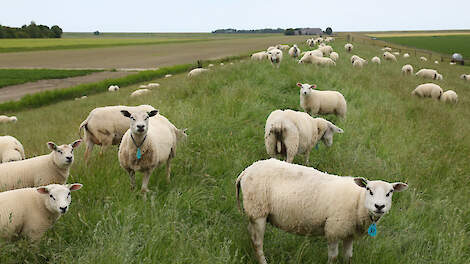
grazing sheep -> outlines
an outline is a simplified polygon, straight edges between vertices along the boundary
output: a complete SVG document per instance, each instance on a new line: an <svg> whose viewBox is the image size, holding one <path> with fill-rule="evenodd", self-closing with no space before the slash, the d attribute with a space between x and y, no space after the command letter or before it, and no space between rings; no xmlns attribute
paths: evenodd
<svg viewBox="0 0 470 264"><path fill-rule="evenodd" d="M457 103L458 101L458 97L455 91L451 90L447 90L442 94L440 99L442 102Z"/></svg>
<svg viewBox="0 0 470 264"><path fill-rule="evenodd" d="M336 52L331 52L330 54L330 58L334 61L336 62L339 58L339 54Z"/></svg>
<svg viewBox="0 0 470 264"><path fill-rule="evenodd" d="M295 58L299 57L300 53L300 49L298 48L296 44L294 44L289 50L289 52L288 52L291 57Z"/></svg>
<svg viewBox="0 0 470 264"><path fill-rule="evenodd" d="M84 96L78 97L74 99L75 101L85 99L88 97L85 95Z"/></svg>
<svg viewBox="0 0 470 264"><path fill-rule="evenodd" d="M332 123L322 118L314 118L306 113L289 110L274 110L267 118L265 129L265 144L267 153L274 158L278 153L286 158L287 162L292 163L296 154L305 154L305 164L308 164L310 152L314 146L318 144L321 139L327 147L331 146L333 142L333 137L334 133L343 133L342 129L337 127Z"/></svg>
<svg viewBox="0 0 470 264"><path fill-rule="evenodd" d="M48 148L53 151L49 154L48 154L14 162L0 163L0 191L39 186L51 184L65 184L69 175L69 171L74 159L73 150L79 146L82 140L77 140L72 143L59 146L52 142L47 142Z"/></svg>
<svg viewBox="0 0 470 264"><path fill-rule="evenodd" d="M422 84L417 86L412 92L411 94L420 97L431 97L431 98L439 100L441 96L443 93L443 91L439 85L432 83L425 83L427 84Z"/></svg>
<svg viewBox="0 0 470 264"><path fill-rule="evenodd" d="M192 70L188 73L188 77L191 78L199 75L210 70L202 68L201 68L197 68Z"/></svg>
<svg viewBox="0 0 470 264"><path fill-rule="evenodd" d="M399 56L401 54L398 52L393 52L394 55Z"/></svg>
<svg viewBox="0 0 470 264"><path fill-rule="evenodd" d="M414 70L412 66L413 65L407 64L403 66L401 70L403 75L412 75Z"/></svg>
<svg viewBox="0 0 470 264"><path fill-rule="evenodd" d="M279 68L281 62L283 57L283 54L281 50L277 49L273 49L267 52L267 54L268 58L272 65L278 68Z"/></svg>
<svg viewBox="0 0 470 264"><path fill-rule="evenodd" d="M411 56L407 53L406 52L403 56L403 58L408 58Z"/></svg>
<svg viewBox="0 0 470 264"><path fill-rule="evenodd" d="M83 184L76 183L74 184L62 185L54 184L33 188L24 188L0 193L0 238L12 241L24 236L34 242L39 241L43 235L61 216L67 212L70 207L71 201L71 191L79 190Z"/></svg>
<svg viewBox="0 0 470 264"><path fill-rule="evenodd" d="M381 61L379 57L375 56L371 59L371 61L372 63L381 64Z"/></svg>
<svg viewBox="0 0 470 264"><path fill-rule="evenodd" d="M243 209L249 220L248 228L254 247L256 256L260 264L266 264L263 248L264 233L267 221L278 228L291 233L310 236L315 235L325 236L328 244L328 262L333 263L337 259L339 241L343 242L344 263L351 263L354 240L366 234L368 230L375 229L376 225L383 216L388 213L391 207L393 193L406 190L408 185L401 182L390 183L378 180L370 181L360 177L343 177L322 172L310 167L292 164L274 159L256 161L244 170L238 177L235 184L237 204L240 209L240 189L243 194ZM371 236L378 233L371 231Z"/></svg>
<svg viewBox="0 0 470 264"><path fill-rule="evenodd" d="M364 65L367 64L367 61L362 59L357 59L352 63L354 64L352 64L354 68L363 68Z"/></svg>
<svg viewBox="0 0 470 264"><path fill-rule="evenodd" d="M85 130L83 139L86 145L86 149L84 155L85 162L87 162L95 144L101 146L100 156L106 148L112 145L119 145L124 134L129 128L129 119L122 116L120 110L135 111L151 111L156 109L150 105L141 105L133 107L119 105L117 106L109 106L96 108L92 110L84 121L79 125L79 135L82 139L81 132L83 128Z"/></svg>
<svg viewBox="0 0 470 264"><path fill-rule="evenodd" d="M435 64L439 64L439 63L436 59L434 62Z"/></svg>
<svg viewBox="0 0 470 264"><path fill-rule="evenodd" d="M9 117L4 115L0 115L0 123L9 123L13 122L13 123L17 122L17 118L18 117L14 116Z"/></svg>
<svg viewBox="0 0 470 264"><path fill-rule="evenodd" d="M278 44L277 46L276 44L276 48L282 51L285 50L289 50L290 46L289 48L289 45Z"/></svg>
<svg viewBox="0 0 470 264"><path fill-rule="evenodd" d="M155 87L159 87L161 85L158 83L151 83L147 84L147 87L151 88Z"/></svg>
<svg viewBox="0 0 470 264"><path fill-rule="evenodd" d="M130 127L124 135L119 148L118 158L121 167L128 172L131 182L131 188L135 189L135 171L139 171L144 173L141 191L143 193L148 192L148 184L150 176L154 169L166 162L166 170L167 182L170 183L170 173L171 169L170 164L171 160L175 155L177 142L186 138L185 130L178 129L167 119L160 115L156 116L159 110L153 110L149 112L142 111L131 113L123 109L121 112L123 116L130 118Z"/></svg>
<svg viewBox="0 0 470 264"><path fill-rule="evenodd" d="M214 67L214 64L209 64L208 67Z"/></svg>
<svg viewBox="0 0 470 264"><path fill-rule="evenodd" d="M427 78L431 79L436 80L439 78L438 75L439 74L436 70L432 69L420 69L416 74L416 76L424 78Z"/></svg>
<svg viewBox="0 0 470 264"><path fill-rule="evenodd" d="M427 60L427 58L422 56L420 58L421 61L426 62Z"/></svg>
<svg viewBox="0 0 470 264"><path fill-rule="evenodd" d="M167 74L163 77L168 78L172 77L172 74Z"/></svg>
<svg viewBox="0 0 470 264"><path fill-rule="evenodd" d="M397 60L395 56L396 55L394 55L389 52L384 52L383 56L384 58L384 60L388 60L392 61L397 62Z"/></svg>
<svg viewBox="0 0 470 264"><path fill-rule="evenodd" d="M385 47L380 50L390 52L392 51L392 48L389 47Z"/></svg>
<svg viewBox="0 0 470 264"><path fill-rule="evenodd" d="M271 51L269 50L277 49L277 47L275 46L272 46L268 47L266 51Z"/></svg>
<svg viewBox="0 0 470 264"><path fill-rule="evenodd" d="M350 60L352 64L353 64L356 59L362 59L357 55L352 55Z"/></svg>
<svg viewBox="0 0 470 264"><path fill-rule="evenodd" d="M148 89L139 89L135 91L130 94L130 97L134 97L141 96L141 95L149 93L151 91Z"/></svg>
<svg viewBox="0 0 470 264"><path fill-rule="evenodd" d="M456 63L454 62L450 62L449 65L456 65Z"/></svg>
<svg viewBox="0 0 470 264"><path fill-rule="evenodd" d="M258 52L251 55L251 60L264 60L268 58L268 55L266 51L260 51L262 52Z"/></svg>
<svg viewBox="0 0 470 264"><path fill-rule="evenodd" d="M335 66L336 64L331 58L321 57L316 56L311 53L309 55L308 53L304 55L300 61L299 59L299 64L306 63L311 63L317 65Z"/></svg>
<svg viewBox="0 0 470 264"><path fill-rule="evenodd" d="M439 74L439 72L436 76L436 80L443 80L443 78L442 74Z"/></svg>
<svg viewBox="0 0 470 264"><path fill-rule="evenodd" d="M347 117L346 116L347 106L346 101L343 95L336 91L321 91L315 90L316 85L305 84L297 83L297 86L300 87L300 105L303 110L308 113L312 116L318 114L335 114L343 118Z"/></svg>
<svg viewBox="0 0 470 264"><path fill-rule="evenodd" d="M460 74L460 79L468 81L470 81L470 74L462 74L461 76Z"/></svg>
<svg viewBox="0 0 470 264"><path fill-rule="evenodd" d="M311 59L310 56L323 57L323 52L317 49L315 50L302 52L301 54L302 58L299 61L299 63L311 63ZM303 62L300 62L301 61Z"/></svg>
<svg viewBox="0 0 470 264"><path fill-rule="evenodd" d="M350 43L346 43L344 47L347 52L351 52L352 51L354 46Z"/></svg>
<svg viewBox="0 0 470 264"><path fill-rule="evenodd" d="M325 56L329 56L332 51L333 53L333 48L331 46L327 45L323 46L322 46L318 48Z"/></svg>
<svg viewBox="0 0 470 264"><path fill-rule="evenodd" d="M0 162L3 163L15 161L24 160L25 156L24 149L21 143L15 138L11 136L0 136Z"/></svg>
<svg viewBox="0 0 470 264"><path fill-rule="evenodd" d="M115 85L110 85L108 89L109 92L114 92L119 90L120 89L119 86Z"/></svg>

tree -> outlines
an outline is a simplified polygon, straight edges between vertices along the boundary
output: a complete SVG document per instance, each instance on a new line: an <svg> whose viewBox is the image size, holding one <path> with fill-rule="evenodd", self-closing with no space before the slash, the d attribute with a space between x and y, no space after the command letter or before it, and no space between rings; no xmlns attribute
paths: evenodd
<svg viewBox="0 0 470 264"><path fill-rule="evenodd" d="M287 35L295 35L295 30L293 28L289 28L285 30L284 34Z"/></svg>
<svg viewBox="0 0 470 264"><path fill-rule="evenodd" d="M326 34L331 35L333 32L331 28L332 27L327 27L325 31Z"/></svg>
<svg viewBox="0 0 470 264"><path fill-rule="evenodd" d="M51 31L52 31L54 39L55 38L61 38L61 36L63 32L63 31L59 26L55 25L51 27Z"/></svg>

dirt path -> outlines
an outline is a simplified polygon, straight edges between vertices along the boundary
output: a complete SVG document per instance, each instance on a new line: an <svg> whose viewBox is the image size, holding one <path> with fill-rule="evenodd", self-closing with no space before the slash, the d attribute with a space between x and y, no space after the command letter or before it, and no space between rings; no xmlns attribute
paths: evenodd
<svg viewBox="0 0 470 264"><path fill-rule="evenodd" d="M106 71L102 72L93 73L84 76L74 77L62 79L56 79L42 80L35 82L31 82L23 84L4 87L0 89L0 102L10 101L14 100L18 100L25 95L47 90L61 89L85 83L90 83L112 78L117 78L126 76L136 72L123 72L125 71L113 72Z"/></svg>

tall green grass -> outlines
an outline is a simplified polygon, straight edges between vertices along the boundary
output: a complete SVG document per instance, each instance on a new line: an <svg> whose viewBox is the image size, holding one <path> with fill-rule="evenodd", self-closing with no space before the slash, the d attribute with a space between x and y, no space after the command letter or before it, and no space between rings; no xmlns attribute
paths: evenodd
<svg viewBox="0 0 470 264"><path fill-rule="evenodd" d="M459 93L458 105L448 105L428 99L413 98L409 93L422 81L413 76L403 77L400 72L402 64L411 63L415 68L428 66L412 59L377 66L370 63L362 70L353 69L349 61L350 54L344 54L341 41L332 44L341 55L336 67L326 68L298 64L286 56L279 70L275 69L267 62L244 62L224 66L190 80L184 75L158 80L161 85L146 96L134 98L128 96L137 86L122 87L118 93L102 93L77 101L66 101L36 109L17 112L18 123L0 126L3 133L15 136L22 142L29 157L48 152L46 142L52 140L59 144L72 142L76 138L78 127L92 109L99 106L123 104L129 105L152 104L179 128L189 128L187 141L179 147L172 168L172 184L166 184L163 167L153 173L149 186L152 191L145 202L137 191L131 192L127 173L119 167L116 145L101 156L95 150L87 168L82 159L84 147L78 149L69 182L82 182L85 188L73 194L70 211L62 217L36 246L24 241L0 245L0 263L256 263L246 227L248 221L236 208L234 181L240 172L253 162L267 157L264 146L264 124L269 113L276 109L299 109L299 89L294 85L298 82L316 83L319 90L339 90L348 102L347 119L340 120L333 116L326 117L345 130L345 134L337 135L331 149L322 145L311 153L310 166L335 174L361 176L371 179L408 182L410 190L395 195L391 211L378 225L378 237L364 237L355 243L353 262L358 263L459 263L467 263L470 256L470 214L466 207L470 202L469 174L470 140L469 84L457 78L462 68L443 65L438 67L445 79L440 84L445 90L452 89ZM325 263L327 259L326 240L321 237L304 237L288 234L270 226L266 230L264 247L269 263ZM380 49L357 44L354 52L368 59L380 53ZM295 162L303 162L300 156Z"/></svg>
<svg viewBox="0 0 470 264"><path fill-rule="evenodd" d="M0 88L11 85L21 84L29 82L46 79L61 79L71 77L81 76L89 74L94 72L98 72L100 70L66 70L44 69L0 69Z"/></svg>

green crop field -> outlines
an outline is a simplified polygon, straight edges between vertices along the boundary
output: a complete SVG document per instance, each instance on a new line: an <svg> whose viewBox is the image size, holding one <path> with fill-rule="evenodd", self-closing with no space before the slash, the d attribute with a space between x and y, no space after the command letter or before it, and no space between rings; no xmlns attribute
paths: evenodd
<svg viewBox="0 0 470 264"><path fill-rule="evenodd" d="M380 38L380 39L401 45L434 51L439 53L446 54L460 53L466 58L470 57L470 35L452 35L442 36L436 35L438 36L421 36L399 37L384 37Z"/></svg>
<svg viewBox="0 0 470 264"><path fill-rule="evenodd" d="M151 104L178 127L188 129L188 140L179 146L172 164L172 183L166 184L163 167L153 172L149 186L151 190L145 201L139 191L131 191L127 173L119 167L116 145L101 156L95 150L87 167L83 160L84 145L78 148L68 182L80 182L85 186L73 194L70 210L49 230L38 244L32 245L26 240L0 244L0 263L248 263L257 264L246 227L247 219L237 210L234 183L240 172L255 161L267 158L264 143L264 127L267 116L275 109L299 109L299 89L296 82L317 84L319 90L336 90L341 92L348 102L348 112L345 121L330 115L326 117L344 130L344 134L336 135L332 147L328 148L321 144L318 150L312 151L309 166L334 174L360 176L370 179L407 182L410 187L407 191L395 194L390 212L378 223L378 236L374 238L365 236L354 243L353 263L411 264L434 263L467 263L470 256L470 211L465 208L470 202L469 180L470 134L470 84L458 78L465 68L441 64L436 66L445 78L439 83L444 90L452 89L459 94L459 103L451 106L437 101L412 97L410 93L419 84L425 82L413 76L401 76L400 69L403 64L410 63L416 68L431 66L411 58L394 63L369 64L363 69L353 68L340 40L332 45L341 54L337 66L328 68L298 64L286 55L279 70L267 63L246 61L214 68L206 74L189 80L184 73L167 79L156 79L162 86L153 89L150 95L134 98L127 96L139 86L122 87L119 92L92 95L83 100L62 102L45 107L17 112L18 122L0 126L1 133L16 136L23 144L28 157L48 153L46 142L69 143L77 138L78 126L96 106ZM264 249L269 263L327 263L327 244L323 237L303 237L289 234L268 225L265 236ZM354 53L368 59L382 52L376 47L356 43ZM138 174L137 181L140 187L142 174ZM303 162L302 157L297 157L295 163Z"/></svg>
<svg viewBox="0 0 470 264"><path fill-rule="evenodd" d="M42 69L0 69L0 88L11 85L22 84L28 82L36 81L46 79L61 79L71 77L81 76L89 74L94 72L98 72L98 70L64 70Z"/></svg>

